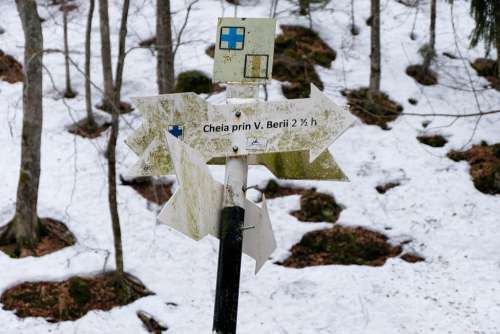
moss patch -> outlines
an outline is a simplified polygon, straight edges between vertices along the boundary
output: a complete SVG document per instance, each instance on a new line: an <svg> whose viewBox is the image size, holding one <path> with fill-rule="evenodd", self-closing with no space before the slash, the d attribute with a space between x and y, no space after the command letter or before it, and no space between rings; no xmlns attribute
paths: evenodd
<svg viewBox="0 0 500 334"><path fill-rule="evenodd" d="M14 240L7 240L0 244L0 251L2 251L13 258L21 258L29 256L38 257L49 254L75 244L76 243L76 239L73 234L69 230L64 223L58 221L50 218L39 218L40 239L33 249L18 247Z"/></svg>
<svg viewBox="0 0 500 334"><path fill-rule="evenodd" d="M362 120L365 124L376 125L380 126L382 129L389 130L387 123L395 120L403 110L403 107L399 104L390 99L388 95L384 93L380 93L371 100L368 95L368 88L362 88L357 90L349 90L342 92L347 98L349 107L351 112Z"/></svg>
<svg viewBox="0 0 500 334"><path fill-rule="evenodd" d="M381 194L385 194L387 191L396 187L400 186L400 182L388 182L388 183L376 186L376 191Z"/></svg>
<svg viewBox="0 0 500 334"><path fill-rule="evenodd" d="M489 59L483 58L479 58L474 61L471 65L476 71L478 75L483 77L489 81L491 85L494 89L500 90L500 78L498 78L498 66L496 61Z"/></svg>
<svg viewBox="0 0 500 334"><path fill-rule="evenodd" d="M281 264L288 267L301 268L311 266L336 264L345 265L355 264L358 265L382 266L388 258L397 256L403 251L401 246L394 246L388 243L388 238L383 234L365 229L360 227L356 228L335 226L333 228L310 232L304 235L299 243L293 246L291 250L291 255Z"/></svg>
<svg viewBox="0 0 500 334"><path fill-rule="evenodd" d="M19 318L34 317L42 317L51 322L55 322L79 319L92 310L109 310L114 307L129 304L140 298L151 294L142 283L130 276L126 275L124 284L128 290L127 297L124 301L113 272L94 277L73 277L67 280L59 282L26 282L6 290L2 295L0 300L5 310L13 310Z"/></svg>
<svg viewBox="0 0 500 334"><path fill-rule="evenodd" d="M433 147L442 147L446 145L448 141L448 140L441 135L437 134L433 134L435 135L422 135L417 137L417 139L420 143Z"/></svg>
<svg viewBox="0 0 500 334"><path fill-rule="evenodd" d="M489 145L485 142L483 142L479 145L475 145L467 151L455 151L453 150L448 153L449 158L455 161L468 161L471 167L470 172L473 182L476 188L483 193L495 195L500 194L500 143Z"/></svg>
<svg viewBox="0 0 500 334"><path fill-rule="evenodd" d="M23 66L16 59L11 56L6 54L0 49L0 80L2 80L12 84L19 82L23 82L24 78L23 70Z"/></svg>
<svg viewBox="0 0 500 334"><path fill-rule="evenodd" d="M193 70L191 71L186 71L179 74L176 82L175 91L179 93L182 92L193 92L197 94L209 94L222 91L224 88L216 84L212 84L212 79L206 74L200 71Z"/></svg>
<svg viewBox="0 0 500 334"><path fill-rule="evenodd" d="M412 65L408 66L406 70L406 74L415 79L419 84L427 86L436 85L438 82L438 77L437 73L430 69L426 71L422 65L416 64L418 65Z"/></svg>
<svg viewBox="0 0 500 334"><path fill-rule="evenodd" d="M161 205L165 204L172 196L172 187L173 183L160 178L148 177L139 177L131 179L126 179L120 176L121 184L123 185L132 187L136 191L144 198L151 202Z"/></svg>
<svg viewBox="0 0 500 334"><path fill-rule="evenodd" d="M293 195L300 195L304 194L307 190L303 188L298 188L292 187L282 186L275 180L269 180L266 186L262 189L257 189L268 199L281 197Z"/></svg>
<svg viewBox="0 0 500 334"><path fill-rule="evenodd" d="M314 190L308 190L300 197L300 210L292 212L291 214L301 221L306 222L326 222L335 223L339 217L342 207L336 203L335 199L333 196L326 194L317 192Z"/></svg>

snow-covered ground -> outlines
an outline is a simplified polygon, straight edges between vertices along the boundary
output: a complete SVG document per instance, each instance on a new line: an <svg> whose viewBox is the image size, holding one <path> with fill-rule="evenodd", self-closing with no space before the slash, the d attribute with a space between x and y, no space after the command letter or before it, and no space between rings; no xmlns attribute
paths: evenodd
<svg viewBox="0 0 500 334"><path fill-rule="evenodd" d="M426 118L431 122L426 132L444 134L450 142L443 148L429 148L415 139L423 130L421 117L401 117L390 125L393 130L387 131L358 122L329 149L350 178L350 183L302 181L289 183L314 187L331 194L346 207L339 219L341 225L364 226L387 234L394 242L411 239L406 248L425 256L426 262L410 264L398 258L389 259L383 267L347 266L330 266L290 269L271 263L286 257L290 248L305 232L330 225L301 223L288 213L299 206L299 196L269 200L269 209L279 247L257 277L253 273L253 262L245 256L243 260L238 328L240 333L336 333L411 333L500 334L500 254L498 235L500 228L500 197L484 195L473 187L466 162L456 163L445 157L449 149L467 147L482 140L500 142L500 115L482 118L477 126L477 118ZM74 89L80 93L76 99L63 102L59 94L64 88L63 56L54 53L45 55L45 76L44 123L39 214L63 220L76 235L78 243L74 246L41 258L12 259L0 253L0 292L22 281L63 279L72 275L90 275L114 265L107 257L113 246L107 201L105 148L107 137L91 141L68 134L64 127L85 115L82 76L73 68ZM211 331L218 246L216 239L207 238L197 244L165 226L157 225L155 218L159 208L150 205L131 188L119 186L119 200L126 268L156 294L108 312L91 312L78 321L50 324L42 319L19 319L11 312L0 310L0 334L33 333L145 333L135 311L142 309L152 314L170 327L169 333L207 333ZM484 54L483 48L468 50L468 36L474 24L468 13L469 1L455 0L453 21L448 2L438 1L437 39L439 86L424 88L404 73L406 66L420 61L417 50L427 40L429 6L424 0L416 21L416 41L409 39L416 12L392 0L383 0L382 5L382 87L409 112L464 113L477 111L477 102L483 110L499 109L500 92L480 89L487 81L476 76L468 62ZM355 39L349 34L350 0L336 0L321 12L313 12L314 28L339 54L331 69L318 68L328 96L339 103L345 103L340 90L367 85L369 72L369 27L364 23L369 15L369 0L356 1L356 17L361 33ZM22 112L22 85L0 82L0 154L2 158L0 185L0 223L6 223L13 213L18 174ZM233 14L233 7L220 0L202 0L194 7L183 40L190 42L181 46L176 58L176 70L200 69L210 73L213 62L203 51L215 38L216 17ZM126 101L132 96L156 94L154 57L149 50L135 49L127 56L123 96ZM0 22L6 32L0 36L0 49L22 61L24 38L13 1L0 1ZM154 1L134 0L131 4L128 48L155 34ZM122 120L118 157L120 174L125 174L137 158L122 141L142 122L137 111ZM86 5L71 14L69 31L72 54L82 69ZM61 13L54 7L40 7L40 14L48 20L44 24L45 48L62 48ZM93 80L101 84L99 34L97 14L93 30ZM308 24L307 20L290 14L293 4L280 0L278 23ZM262 0L258 7L239 7L239 16L264 17L269 13L269 2ZM262 167L250 167L249 183L262 185L273 176ZM112 38L116 44L121 0L111 0ZM187 0L173 0L176 32L183 24ZM402 185L381 196L374 189L377 184L400 179ZM270 99L282 99L279 82L272 82ZM210 167L220 181L224 173L223 167ZM465 58L455 60L442 56L444 50ZM209 98L213 102L223 102L224 93ZM476 101L469 82L469 74L478 93ZM417 99L419 104L413 107L407 101L411 97ZM98 103L100 94L94 89L94 102Z"/></svg>

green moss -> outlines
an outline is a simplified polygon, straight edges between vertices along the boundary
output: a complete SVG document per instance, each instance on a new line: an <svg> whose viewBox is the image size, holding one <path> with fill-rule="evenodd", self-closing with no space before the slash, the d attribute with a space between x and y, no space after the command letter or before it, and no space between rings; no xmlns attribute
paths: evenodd
<svg viewBox="0 0 500 334"><path fill-rule="evenodd" d="M92 297L91 290L89 283L83 279L79 277L72 277L69 282L69 293L71 297L77 304L82 305L86 304L90 301Z"/></svg>
<svg viewBox="0 0 500 334"><path fill-rule="evenodd" d="M336 222L342 210L341 206L339 206L331 195L320 193L313 190L309 190L301 196L300 203L300 210L293 213L295 217L302 221L313 222Z"/></svg>
<svg viewBox="0 0 500 334"><path fill-rule="evenodd" d="M195 70L180 73L177 78L176 86L175 88L176 92L193 92L197 94L201 94L205 93L207 94L212 92L213 88L212 81L205 73Z"/></svg>

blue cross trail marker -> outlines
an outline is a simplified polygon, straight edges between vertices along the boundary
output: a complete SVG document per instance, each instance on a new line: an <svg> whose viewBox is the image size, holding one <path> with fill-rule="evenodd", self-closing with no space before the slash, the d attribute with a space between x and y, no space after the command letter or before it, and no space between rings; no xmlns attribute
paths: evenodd
<svg viewBox="0 0 500 334"><path fill-rule="evenodd" d="M222 27L221 29L220 42L220 46L219 44L220 49L242 50L244 47L245 31L245 27ZM227 46L223 46L223 42L226 42Z"/></svg>
<svg viewBox="0 0 500 334"><path fill-rule="evenodd" d="M176 125L172 125L168 127L168 132L174 136L174 137L182 139L183 131L183 130L182 126Z"/></svg>

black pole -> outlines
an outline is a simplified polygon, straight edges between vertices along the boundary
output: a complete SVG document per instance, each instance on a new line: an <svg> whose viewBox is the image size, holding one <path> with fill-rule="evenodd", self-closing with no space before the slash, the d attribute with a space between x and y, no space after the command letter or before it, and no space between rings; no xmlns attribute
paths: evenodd
<svg viewBox="0 0 500 334"><path fill-rule="evenodd" d="M245 210L238 206L224 207L221 214L220 235L220 242L216 291L213 331L218 334L235 334L236 332L238 305L240 274L242 253L242 245L243 237L242 232L244 221L244 216Z"/></svg>

